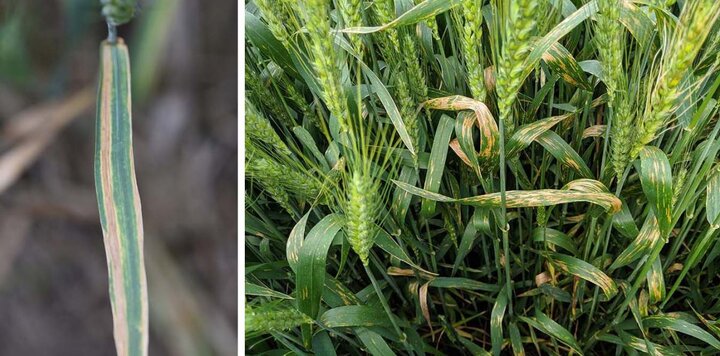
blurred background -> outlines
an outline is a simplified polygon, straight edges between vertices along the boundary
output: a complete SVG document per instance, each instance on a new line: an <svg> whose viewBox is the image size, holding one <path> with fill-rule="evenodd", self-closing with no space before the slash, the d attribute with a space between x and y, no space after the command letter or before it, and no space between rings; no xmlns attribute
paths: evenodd
<svg viewBox="0 0 720 356"><path fill-rule="evenodd" d="M100 12L99 0L0 0L0 355L115 355L105 256L93 182L93 161L95 92L99 45L108 32ZM150 355L237 355L237 347L237 21L237 1L167 0L142 0L133 22L118 29L130 48L133 82L134 148L138 183L143 207L150 304Z"/></svg>

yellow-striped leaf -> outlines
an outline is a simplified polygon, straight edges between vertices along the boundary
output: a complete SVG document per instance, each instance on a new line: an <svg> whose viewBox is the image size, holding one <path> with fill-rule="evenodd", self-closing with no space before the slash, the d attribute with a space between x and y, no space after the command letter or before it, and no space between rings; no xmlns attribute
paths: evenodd
<svg viewBox="0 0 720 356"><path fill-rule="evenodd" d="M535 207L577 202L587 202L601 206L610 213L614 213L620 210L621 202L616 196L608 192L602 183L589 179L579 179L569 183L561 189L519 190L506 191L506 207L511 208ZM493 193L472 197L457 199L448 197L441 194L430 192L403 182L392 180L395 184L405 191L423 198L448 203L457 203L480 207L496 208L501 206L500 193Z"/></svg>
<svg viewBox="0 0 720 356"><path fill-rule="evenodd" d="M657 220L653 214L649 213L640 231L635 239L615 260L610 267L610 271L626 265L627 265L641 257L647 255L652 248L660 239L660 232Z"/></svg>
<svg viewBox="0 0 720 356"><path fill-rule="evenodd" d="M708 181L706 191L707 191L706 198L706 214L707 220L713 229L719 229L720 227L720 168L718 168Z"/></svg>
<svg viewBox="0 0 720 356"><path fill-rule="evenodd" d="M596 0L592 0L567 17L544 36L535 41L532 50L525 60L523 68L526 68L523 78L529 74L537 62L541 59L543 55L553 44L557 42L584 21L597 13L598 9Z"/></svg>
<svg viewBox="0 0 720 356"><path fill-rule="evenodd" d="M649 302L652 304L658 303L664 299L666 294L664 278L661 264L660 259L656 259L652 265L651 269L647 273L646 277L648 284L649 298Z"/></svg>
<svg viewBox="0 0 720 356"><path fill-rule="evenodd" d="M135 176L132 145L131 100L131 88L129 58L127 48L121 38L112 44L106 41L101 44L95 151L95 182L109 273L109 288L113 315L115 344L118 355L146 355L148 340L148 310L146 277L143 253L143 227L140 200Z"/></svg>
<svg viewBox="0 0 720 356"><path fill-rule="evenodd" d="M672 177L670 164L666 155L663 151L656 147L652 146L645 146L640 152L640 176L642 188L651 206L655 212L662 237L666 239L671 229L672 214L671 209L673 192L672 185Z"/></svg>
<svg viewBox="0 0 720 356"><path fill-rule="evenodd" d="M545 131L536 138L536 142L540 144L559 161L563 164L574 170L584 178L591 178L593 175L586 163L574 149L556 133L552 131Z"/></svg>
<svg viewBox="0 0 720 356"><path fill-rule="evenodd" d="M555 116L536 121L518 128L509 140L506 146L506 153L508 157L514 157L522 150L527 147L542 134L560 122L573 116L573 114L564 114L566 115Z"/></svg>
<svg viewBox="0 0 720 356"><path fill-rule="evenodd" d="M592 86L588 82L582 69L569 51L563 46L556 42L551 45L546 52L542 54L542 59L546 62L553 72L559 74L566 83L588 91L592 91Z"/></svg>
<svg viewBox="0 0 720 356"><path fill-rule="evenodd" d="M537 309L536 316L532 318L528 318L523 316L518 317L520 320L548 335L562 342L572 348L578 355L583 355L582 350L572 333Z"/></svg>
<svg viewBox="0 0 720 356"><path fill-rule="evenodd" d="M481 163L489 164L495 161L499 151L497 147L499 138L499 132L497 124L491 113L485 104L470 98L458 95L432 99L425 102L423 106L430 109L458 111L465 110L472 110L476 120L464 120L465 116L459 116L457 125L463 124L460 131L456 126L456 133L460 141L460 146L467 157L474 149L471 130L474 122L475 126L480 130L480 146L477 155L482 161Z"/></svg>
<svg viewBox="0 0 720 356"><path fill-rule="evenodd" d="M299 252L304 240L306 226L308 217L310 213L308 212L298 221L291 231L289 236L287 240L286 250L287 260L289 265L293 271L296 271L299 257Z"/></svg>
<svg viewBox="0 0 720 356"><path fill-rule="evenodd" d="M608 298L609 299L613 297L618 291L616 283L612 279L599 269L591 264L577 258L557 253L547 252L548 257L554 265L566 272L583 279L600 287Z"/></svg>

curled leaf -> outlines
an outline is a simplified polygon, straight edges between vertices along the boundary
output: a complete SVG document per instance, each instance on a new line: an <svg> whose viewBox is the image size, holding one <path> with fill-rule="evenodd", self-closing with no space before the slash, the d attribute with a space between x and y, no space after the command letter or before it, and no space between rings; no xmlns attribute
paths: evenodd
<svg viewBox="0 0 720 356"><path fill-rule="evenodd" d="M620 210L621 202L616 196L608 192L601 182L589 179L579 179L569 183L561 189L519 190L506 191L506 207L513 208L547 206L577 202L587 202L601 206L611 214ZM500 193L493 193L472 197L457 199L448 197L441 194L431 192L415 187L403 182L392 180L395 184L405 191L423 198L448 203L458 203L471 206L495 208L501 207Z"/></svg>

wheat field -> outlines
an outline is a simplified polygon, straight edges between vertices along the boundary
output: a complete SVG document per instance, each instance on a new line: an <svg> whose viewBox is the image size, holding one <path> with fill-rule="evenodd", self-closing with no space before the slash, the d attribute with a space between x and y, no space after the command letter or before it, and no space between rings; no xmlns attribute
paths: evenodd
<svg viewBox="0 0 720 356"><path fill-rule="evenodd" d="M512 354L517 355L707 355L720 353L720 239L720 123L718 119L720 75L720 2L709 0L441 0L324 0L286 1L252 0L245 2L245 317L245 352L249 354L384 355Z"/></svg>

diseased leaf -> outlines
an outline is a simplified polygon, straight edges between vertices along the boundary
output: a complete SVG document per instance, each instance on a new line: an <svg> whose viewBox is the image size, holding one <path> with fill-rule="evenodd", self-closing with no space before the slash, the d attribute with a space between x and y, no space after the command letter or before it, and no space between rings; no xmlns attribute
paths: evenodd
<svg viewBox="0 0 720 356"><path fill-rule="evenodd" d="M380 26L372 27L361 27L345 28L342 32L354 34L366 34L381 31L390 28L412 24L414 24L429 18L434 17L443 12L449 10L460 3L460 0L425 0L404 13L389 23Z"/></svg>
<svg viewBox="0 0 720 356"><path fill-rule="evenodd" d="M293 271L297 272L297 267L299 256L300 249L304 241L306 225L310 213L308 212L298 221L291 231L287 241L286 254L288 263Z"/></svg>
<svg viewBox="0 0 720 356"><path fill-rule="evenodd" d="M663 151L653 146L645 146L640 153L640 178L643 190L655 213L660 230L661 236L665 239L667 238L671 228L672 214L671 210L673 193L671 168L667 157Z"/></svg>
<svg viewBox="0 0 720 356"><path fill-rule="evenodd" d="M369 329L365 328L358 328L354 330L356 334L366 348L369 353L374 356L394 356L395 354L389 346L381 336L375 332Z"/></svg>
<svg viewBox="0 0 720 356"><path fill-rule="evenodd" d="M720 351L720 341L698 326L691 323L676 316L667 314L657 315L649 316L643 319L643 326L649 328L659 328L668 329L694 337L705 342L716 349Z"/></svg>
<svg viewBox="0 0 720 356"><path fill-rule="evenodd" d="M612 298L618 291L617 286L614 281L599 269L596 267L584 261L574 257L557 253L547 252L546 254L553 264L562 270L596 285L601 288L608 299Z"/></svg>
<svg viewBox="0 0 720 356"><path fill-rule="evenodd" d="M500 290L491 312L490 326L492 350L494 356L500 355L502 349L503 339L503 329L502 324L508 302L507 298L506 285Z"/></svg>
<svg viewBox="0 0 720 356"><path fill-rule="evenodd" d="M499 132L497 124L490 111L484 103L473 99L458 95L431 99L423 103L424 107L429 109L459 111L466 110L470 110L474 113L475 125L480 131L480 143L479 150L476 154L481 161L480 166L494 162L499 154L497 146L499 139ZM456 131L463 153L473 161L472 155L468 153L474 152L474 148L472 136L472 125L473 121L468 119L469 116L459 115L456 125ZM457 125L462 125L459 131Z"/></svg>
<svg viewBox="0 0 720 356"><path fill-rule="evenodd" d="M561 247L574 255L578 255L579 254L574 241L570 237L563 233L557 230L550 228L543 228L539 227L534 229L532 233L533 241L538 242L545 242Z"/></svg>
<svg viewBox="0 0 720 356"><path fill-rule="evenodd" d="M622 251L609 268L611 271L618 268L629 264L641 257L647 255L655 244L662 242L658 222L653 213L649 213L640 231L635 239L626 249Z"/></svg>
<svg viewBox="0 0 720 356"><path fill-rule="evenodd" d="M328 328L347 327L355 327L360 326L364 327L381 326L390 326L390 321L384 311L380 308L362 305L350 305L348 306L342 306L330 309L325 312L320 316L319 321Z"/></svg>
<svg viewBox="0 0 720 356"><path fill-rule="evenodd" d="M430 281L430 287L443 288L457 289L472 290L480 290L490 292L495 292L499 289L497 285L485 283L465 278L455 277L436 277Z"/></svg>
<svg viewBox="0 0 720 356"><path fill-rule="evenodd" d="M578 153L558 135L552 131L545 131L535 139L540 144L560 162L577 172L582 178L590 178L594 175L592 173Z"/></svg>
<svg viewBox="0 0 720 356"><path fill-rule="evenodd" d="M510 322L508 327L510 337L513 354L516 356L524 356L525 354L524 349L522 345L522 341L521 337L520 332L515 322Z"/></svg>
<svg viewBox="0 0 720 356"><path fill-rule="evenodd" d="M531 52L527 57L522 67L526 69L526 73L523 77L527 76L536 63L540 60L545 52L555 43L570 32L581 23L592 16L596 14L598 10L596 1L592 0L583 6L565 19L544 36L536 41Z"/></svg>
<svg viewBox="0 0 720 356"><path fill-rule="evenodd" d="M271 289L267 287L251 283L246 281L245 284L245 294L250 295L266 297L292 300L294 298L285 294Z"/></svg>
<svg viewBox="0 0 720 356"><path fill-rule="evenodd" d="M316 318L319 311L320 304L326 273L326 259L329 248L335 236L340 230L344 223L344 217L336 214L332 214L325 217L311 229L299 250L296 268L296 278L298 309L312 318Z"/></svg>
<svg viewBox="0 0 720 356"><path fill-rule="evenodd" d="M652 305L661 301L665 298L665 285L662 268L661 264L660 259L656 259L646 277L647 278L649 295L650 299L649 300Z"/></svg>
<svg viewBox="0 0 720 356"><path fill-rule="evenodd" d="M645 49L650 44L651 36L654 31L655 24L645 11L636 6L632 1L622 1L620 9L619 20L627 29L641 46Z"/></svg>
<svg viewBox="0 0 720 356"><path fill-rule="evenodd" d="M429 328L432 330L432 324L430 316L429 306L427 301L428 295L429 282L422 284L418 289L418 298L422 314Z"/></svg>
<svg viewBox="0 0 720 356"><path fill-rule="evenodd" d="M325 287L322 298L326 302L332 307L335 307L343 305L356 305L361 303L361 301L357 296L338 280L326 274L325 283ZM331 302L327 296L332 295L337 303Z"/></svg>
<svg viewBox="0 0 720 356"><path fill-rule="evenodd" d="M583 139L587 138L604 137L606 133L607 129L607 125L594 125L587 128L583 131L582 137Z"/></svg>
<svg viewBox="0 0 720 356"><path fill-rule="evenodd" d="M568 183L562 190L546 189L527 191L512 190L506 192L506 207L513 208L546 206L576 202L587 202L602 206L611 213L619 211L621 206L619 199L605 189L600 182L587 179L580 179ZM448 203L457 203L479 207L497 208L501 206L500 193L493 193L474 197L457 199L444 196L440 194L429 192L402 182L392 180L396 185L412 194L428 199Z"/></svg>
<svg viewBox="0 0 720 356"><path fill-rule="evenodd" d="M536 121L518 128L506 144L506 153L508 157L515 157L519 152L527 147L541 135L548 130L560 122L573 116L574 115L568 114L556 116Z"/></svg>
<svg viewBox="0 0 720 356"><path fill-rule="evenodd" d="M108 267L110 296L113 315L114 336L117 354L121 356L132 355L147 355L148 339L148 301L143 242L143 224L141 206L135 174L132 140L132 121L130 67L128 51L122 39L118 38L116 43L102 42L100 50L100 62L94 169L96 192Z"/></svg>
<svg viewBox="0 0 720 356"><path fill-rule="evenodd" d="M623 330L618 330L618 336L607 334L601 335L598 339L603 341L622 346L627 346L644 353L650 353L648 346L649 345L656 350L659 354L654 354L659 356L670 355L679 356L684 354L677 350L652 343L622 331Z"/></svg>
<svg viewBox="0 0 720 356"><path fill-rule="evenodd" d="M529 318L522 316L517 317L521 320L531 326L571 347L574 351L580 355L583 355L582 350L578 344L577 341L569 331L537 309L536 316L532 318Z"/></svg>
<svg viewBox="0 0 720 356"><path fill-rule="evenodd" d="M473 130L475 120L470 112L461 112L457 117L455 128L457 138L452 140L449 145L456 155L477 174L481 172L480 162L475 148Z"/></svg>
<svg viewBox="0 0 720 356"><path fill-rule="evenodd" d="M715 169L715 171L708 181L706 191L706 214L708 223L715 229L720 229L720 169Z"/></svg>
<svg viewBox="0 0 720 356"><path fill-rule="evenodd" d="M559 43L556 42L551 45L546 52L542 54L542 58L555 73L560 75L566 83L588 91L592 91L592 86L588 82L582 69L569 51Z"/></svg>

